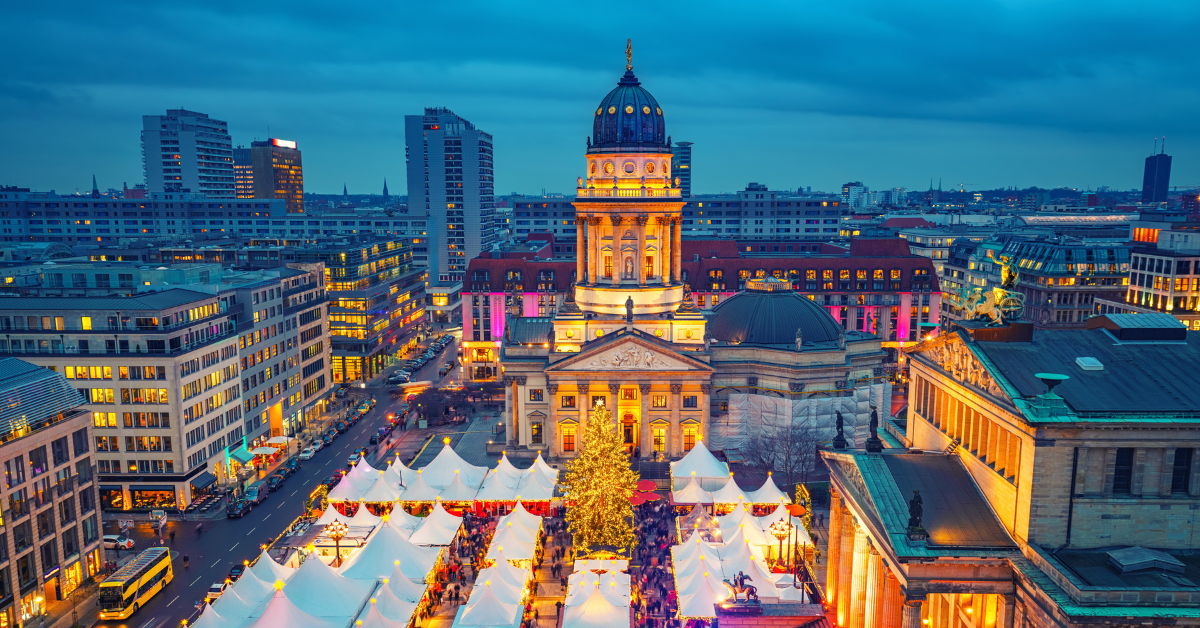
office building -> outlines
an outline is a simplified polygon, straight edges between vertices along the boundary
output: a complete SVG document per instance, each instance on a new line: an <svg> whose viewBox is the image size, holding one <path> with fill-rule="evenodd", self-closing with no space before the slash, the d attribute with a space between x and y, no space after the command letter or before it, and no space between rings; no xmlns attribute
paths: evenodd
<svg viewBox="0 0 1200 628"><path fill-rule="evenodd" d="M1157 242L1151 245L1139 244L1131 252L1127 290L1122 298L1102 297L1095 299L1095 314L1121 314L1164 313L1173 316L1191 329L1200 331L1200 237L1192 223L1179 225L1185 229L1157 231Z"/></svg>
<svg viewBox="0 0 1200 628"><path fill-rule="evenodd" d="M251 143L251 154L252 198L263 199L284 199L288 214L299 214L304 212L303 174L301 152L294 141L271 138L265 141L255 141Z"/></svg>
<svg viewBox="0 0 1200 628"><path fill-rule="evenodd" d="M1145 159L1141 203L1163 203L1168 200L1170 176L1172 157L1161 151L1159 153L1149 156Z"/></svg>
<svg viewBox="0 0 1200 628"><path fill-rule="evenodd" d="M692 150L693 142L675 142L673 150L674 157L672 161L675 167L674 173L679 180L679 186L683 197L688 198L692 196Z"/></svg>
<svg viewBox="0 0 1200 628"><path fill-rule="evenodd" d="M202 194L211 199L231 199L236 197L236 181L233 165L233 148L226 122L210 118L208 114L181 109L170 109L163 115L143 115L143 129L141 133L144 172L148 191L173 196L183 193Z"/></svg>
<svg viewBox="0 0 1200 628"><path fill-rule="evenodd" d="M1130 277L1130 247L1125 241L1099 242L1085 242L1079 239L1064 237L1055 239L1012 236L1008 238L1002 249L994 255L999 259L1007 259L1018 271L1016 290L1024 295L1024 318L1040 329L1082 329L1093 312L1097 298L1112 301L1122 300L1127 293Z"/></svg>
<svg viewBox="0 0 1200 628"><path fill-rule="evenodd" d="M85 400L62 375L10 356L0 359L0 392L6 401L0 416L0 458L5 468L4 534L0 536L0 625L31 625L45 612L47 603L67 599L87 578L100 575L104 565L91 413L81 407Z"/></svg>
<svg viewBox="0 0 1200 628"><path fill-rule="evenodd" d="M838 626L993 626L997 628L1051 628L1183 624L1198 617L1195 580L1200 542L1190 533L1200 501L1198 394L1193 375L1200 367L1200 337L1166 314L1098 315L1081 330L1031 330L1027 322L998 327L967 323L909 349L911 375L906 419L884 421L882 433L895 444L878 452L850 447L821 451L830 472L831 506L825 556L825 604Z"/></svg>
<svg viewBox="0 0 1200 628"><path fill-rule="evenodd" d="M468 261L496 242L492 136L445 108L426 108L423 115L405 115L405 130L408 185L408 209L411 216L428 219L430 239L428 257L429 281L453 283L463 281Z"/></svg>
<svg viewBox="0 0 1200 628"><path fill-rule="evenodd" d="M251 149L239 146L233 150L235 181L235 194L237 199L254 199L252 156Z"/></svg>

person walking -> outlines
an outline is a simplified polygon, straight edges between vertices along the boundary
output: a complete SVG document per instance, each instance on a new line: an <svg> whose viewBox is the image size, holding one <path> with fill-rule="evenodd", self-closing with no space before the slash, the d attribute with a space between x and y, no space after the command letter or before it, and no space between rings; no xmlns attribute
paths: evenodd
<svg viewBox="0 0 1200 628"><path fill-rule="evenodd" d="M189 556L185 553L183 556L183 561L185 569L187 569L189 565Z"/></svg>
<svg viewBox="0 0 1200 628"><path fill-rule="evenodd" d="M169 533L169 536L172 546L175 538L175 532L173 528Z"/></svg>

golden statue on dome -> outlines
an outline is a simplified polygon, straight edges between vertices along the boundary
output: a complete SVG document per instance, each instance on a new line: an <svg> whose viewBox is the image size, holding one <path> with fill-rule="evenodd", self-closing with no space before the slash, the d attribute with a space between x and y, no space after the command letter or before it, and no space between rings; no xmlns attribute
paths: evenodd
<svg viewBox="0 0 1200 628"><path fill-rule="evenodd" d="M628 72L632 70L632 42L631 38L627 39L626 56L627 60L627 64L626 68Z"/></svg>

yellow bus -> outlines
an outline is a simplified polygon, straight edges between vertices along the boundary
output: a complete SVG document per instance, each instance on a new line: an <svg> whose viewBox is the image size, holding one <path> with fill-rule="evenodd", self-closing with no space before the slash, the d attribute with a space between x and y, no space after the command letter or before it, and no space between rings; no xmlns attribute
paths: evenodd
<svg viewBox="0 0 1200 628"><path fill-rule="evenodd" d="M99 588L100 620L118 620L128 618L172 580L173 574L169 549L162 547L154 547L141 552L136 558L122 567L111 576L100 583Z"/></svg>

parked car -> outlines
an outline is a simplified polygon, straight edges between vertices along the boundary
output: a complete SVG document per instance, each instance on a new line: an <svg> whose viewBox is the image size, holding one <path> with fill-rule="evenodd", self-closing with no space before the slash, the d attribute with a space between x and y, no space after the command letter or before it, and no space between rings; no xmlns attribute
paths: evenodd
<svg viewBox="0 0 1200 628"><path fill-rule="evenodd" d="M348 394L348 388L344 387L338 389L334 395L338 398L345 398Z"/></svg>
<svg viewBox="0 0 1200 628"><path fill-rule="evenodd" d="M281 488L284 482L284 480L281 476L277 475L272 475L266 480L266 484L267 488L270 492L274 492Z"/></svg>
<svg viewBox="0 0 1200 628"><path fill-rule="evenodd" d="M357 463L361 455L357 452L353 452L349 457L347 461L348 465L352 466Z"/></svg>
<svg viewBox="0 0 1200 628"><path fill-rule="evenodd" d="M380 436L377 434L373 434L369 439L369 444L373 445L377 445L379 441Z"/></svg>
<svg viewBox="0 0 1200 628"><path fill-rule="evenodd" d="M250 485L246 490L246 499L254 504L258 504L267 499L269 495L269 490L266 481L259 480Z"/></svg>
<svg viewBox="0 0 1200 628"><path fill-rule="evenodd" d="M240 579L246 568L244 564L235 564L230 570L227 577L231 582L235 582Z"/></svg>
<svg viewBox="0 0 1200 628"><path fill-rule="evenodd" d="M103 536L102 542L104 549L119 549L132 550L135 545L134 541L123 534L119 535L107 535Z"/></svg>
<svg viewBox="0 0 1200 628"><path fill-rule="evenodd" d="M299 457L302 460L309 460L313 458L317 450L311 446L306 448L300 452Z"/></svg>
<svg viewBox="0 0 1200 628"><path fill-rule="evenodd" d="M339 478L335 477L330 477L322 482L326 487L327 489L331 489L337 485Z"/></svg>
<svg viewBox="0 0 1200 628"><path fill-rule="evenodd" d="M229 582L223 581L224 582L214 583L209 587L205 600L210 604L220 597L229 585Z"/></svg>
<svg viewBox="0 0 1200 628"><path fill-rule="evenodd" d="M321 442L323 447L331 446L333 441L333 437L328 435L323 437Z"/></svg>
<svg viewBox="0 0 1200 628"><path fill-rule="evenodd" d="M299 468L299 460L296 458L291 458L285 463L284 468L289 469L289 475L294 474Z"/></svg>
<svg viewBox="0 0 1200 628"><path fill-rule="evenodd" d="M390 425L378 428L377 432L381 437L390 434L392 431L392 426Z"/></svg>
<svg viewBox="0 0 1200 628"><path fill-rule="evenodd" d="M226 514L227 518L241 518L250 512L252 506L251 502L245 499L240 499L226 506Z"/></svg>
<svg viewBox="0 0 1200 628"><path fill-rule="evenodd" d="M348 471L344 469L338 469L333 472L333 476L339 481L346 475Z"/></svg>

